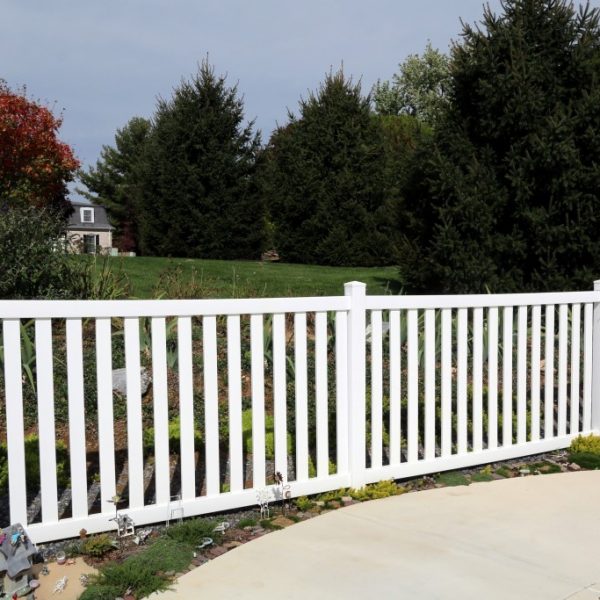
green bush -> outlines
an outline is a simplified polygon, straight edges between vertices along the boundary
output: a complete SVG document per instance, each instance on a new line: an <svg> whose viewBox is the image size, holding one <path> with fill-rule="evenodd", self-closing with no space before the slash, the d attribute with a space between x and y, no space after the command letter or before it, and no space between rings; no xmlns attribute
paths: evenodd
<svg viewBox="0 0 600 600"><path fill-rule="evenodd" d="M600 436L592 434L585 436L578 436L577 438L573 439L569 448L569 453L572 454L586 453L600 455Z"/></svg>
<svg viewBox="0 0 600 600"><path fill-rule="evenodd" d="M168 429L169 443L169 448L172 453L178 453L180 449L181 432L180 431L180 422L178 418L169 421ZM154 451L155 432L154 428L149 428L144 431L143 438L144 447L146 451L150 452ZM194 429L194 439L196 447L202 443L202 435L199 429Z"/></svg>
<svg viewBox="0 0 600 600"><path fill-rule="evenodd" d="M117 597L124 595L127 589L131 589L136 598L144 598L157 591L164 591L169 587L170 581L163 573L170 571L179 572L189 565L192 557L192 546L169 538L160 538L145 550L138 554L125 559L122 563L112 563L101 567L99 574L90 577L90 584L79 598L83 600L113 600Z"/></svg>
<svg viewBox="0 0 600 600"><path fill-rule="evenodd" d="M351 489L347 492L354 500L363 501L378 499L401 494L406 491L403 487L398 485L392 480L386 480L374 484L368 485L363 488L357 489Z"/></svg>
<svg viewBox="0 0 600 600"><path fill-rule="evenodd" d="M274 415L265 415L265 455L267 459L273 459L275 454ZM248 409L242 412L242 432L244 443L245 453L252 454L252 410ZM292 438L289 432L287 435L287 450L288 454L292 454Z"/></svg>
<svg viewBox="0 0 600 600"><path fill-rule="evenodd" d="M210 519L197 518L185 520L180 523L171 526L167 529L166 534L168 538L179 543L195 546L199 544L204 537L210 537L215 541L219 538L221 534L213 532L214 528L218 525L218 521Z"/></svg>
<svg viewBox="0 0 600 600"><path fill-rule="evenodd" d="M583 468L593 470L600 468L600 454L592 452L580 452L576 453L572 453L568 456L572 462L578 465Z"/></svg>
<svg viewBox="0 0 600 600"><path fill-rule="evenodd" d="M81 547L81 553L94 557L101 557L115 548L115 544L108 534L100 534L102 535L92 536L86 540Z"/></svg>
<svg viewBox="0 0 600 600"><path fill-rule="evenodd" d="M313 505L314 504L312 500L311 500L306 496L302 496L298 498L294 501L294 502L299 511L305 512L306 511L310 509Z"/></svg>
<svg viewBox="0 0 600 600"><path fill-rule="evenodd" d="M39 444L39 438L36 434L32 434L25 437L25 456L27 488L30 490L35 490L39 488L40 482L40 467ZM67 486L69 482L69 455L67 447L62 441L56 441L56 464L57 482L59 487L63 488ZM8 491L8 456L6 444L0 444L0 494L6 494Z"/></svg>

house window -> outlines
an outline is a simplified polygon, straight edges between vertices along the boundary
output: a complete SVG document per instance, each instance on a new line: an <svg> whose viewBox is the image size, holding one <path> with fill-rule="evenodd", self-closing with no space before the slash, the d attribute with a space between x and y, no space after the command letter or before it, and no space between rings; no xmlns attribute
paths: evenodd
<svg viewBox="0 0 600 600"><path fill-rule="evenodd" d="M80 210L81 222L84 223L94 223L94 209L92 208L81 208Z"/></svg>
<svg viewBox="0 0 600 600"><path fill-rule="evenodd" d="M96 254L99 249L99 235L83 235L83 249L86 254Z"/></svg>

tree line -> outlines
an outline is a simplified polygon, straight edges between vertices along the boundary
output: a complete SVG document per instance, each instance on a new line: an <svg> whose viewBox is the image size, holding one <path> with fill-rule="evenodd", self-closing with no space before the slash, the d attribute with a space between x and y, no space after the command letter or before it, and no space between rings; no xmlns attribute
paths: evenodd
<svg viewBox="0 0 600 600"><path fill-rule="evenodd" d="M379 81L369 93L342 71L331 71L316 90L308 94L263 143L253 121L245 121L243 98L206 60L189 80L183 80L169 99L160 99L151 119L135 117L116 133L114 145L104 147L96 165L80 173L85 195L108 208L121 248L149 255L256 260L262 251L275 247L283 261L333 265L399 265L400 277L407 292L537 291L588 286L600 271L600 47L599 10L564 0L504 0L497 15L487 6L478 25L465 24L447 56L428 45L422 55L408 56L390 81Z"/></svg>

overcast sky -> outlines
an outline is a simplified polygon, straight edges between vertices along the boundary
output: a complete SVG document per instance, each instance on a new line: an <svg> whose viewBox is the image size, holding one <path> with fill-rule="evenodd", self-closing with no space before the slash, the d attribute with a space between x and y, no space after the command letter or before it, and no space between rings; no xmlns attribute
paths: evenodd
<svg viewBox="0 0 600 600"><path fill-rule="evenodd" d="M330 67L337 68L343 60L345 72L361 79L366 92L378 78L389 79L408 54L422 52L428 40L441 51L447 51L452 40L460 37L460 18L470 23L479 20L484 9L482 0L304 0L300 2L277 0L0 0L0 78L6 79L11 87L26 85L30 96L65 111L61 138L73 146L83 164L95 163L103 144L112 144L116 128L122 127L132 116L151 117L158 96L168 97L180 80L196 71L198 63L206 54L218 73L227 73L229 83L238 83L245 100L246 118L254 118L265 139L276 124L285 122L288 107L295 111L299 97L316 88ZM491 8L499 9L500 0L490 0Z"/></svg>

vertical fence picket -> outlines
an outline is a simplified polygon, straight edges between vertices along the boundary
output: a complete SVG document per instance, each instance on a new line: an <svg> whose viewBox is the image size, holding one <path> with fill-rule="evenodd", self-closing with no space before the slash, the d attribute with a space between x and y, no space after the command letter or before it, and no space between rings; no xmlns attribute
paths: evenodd
<svg viewBox="0 0 600 600"><path fill-rule="evenodd" d="M286 357L285 322L285 314L274 314L273 319L273 384L274 406L274 434L275 468L276 472L280 472L287 481L287 408L286 377Z"/></svg>
<svg viewBox="0 0 600 600"><path fill-rule="evenodd" d="M337 473L346 473L348 469L348 446L346 442L346 433L348 429L348 410L349 408L347 398L347 376L346 372L348 356L347 355L347 313L342 311L336 312L335 327L335 335L336 345L335 349L336 371L336 429Z"/></svg>
<svg viewBox="0 0 600 600"><path fill-rule="evenodd" d="M218 388L216 316L204 316L203 323L204 387L205 393L205 410L206 462L206 493L210 496L220 493L220 471L219 438Z"/></svg>
<svg viewBox="0 0 600 600"><path fill-rule="evenodd" d="M452 348L452 314L451 309L445 308L441 312L442 331L441 334L441 398L442 420L441 443L441 457L447 457L451 455L452 447L452 360L451 354Z"/></svg>
<svg viewBox="0 0 600 600"><path fill-rule="evenodd" d="M541 332L541 306L536 305L532 307L531 357L531 441L537 441L540 439L540 380Z"/></svg>
<svg viewBox="0 0 600 600"><path fill-rule="evenodd" d="M467 422L468 418L467 409L467 373L468 311L466 308L459 308L457 316L457 451L459 455L467 451Z"/></svg>
<svg viewBox="0 0 600 600"><path fill-rule="evenodd" d="M66 324L68 398L69 434L69 442L71 473L72 513L74 518L86 517L88 513L88 503L85 426L84 385L82 331L82 319L67 319Z"/></svg>
<svg viewBox="0 0 600 600"><path fill-rule="evenodd" d="M195 448L195 425L193 404L194 398L192 335L192 317L178 317L177 324L178 350L179 384L179 403L180 437L181 492L182 499L187 500L196 497ZM206 395L204 401L206 407Z"/></svg>
<svg viewBox="0 0 600 600"><path fill-rule="evenodd" d="M555 307L554 305L547 305L545 317L545 330L544 377L544 438L548 439L554 436L554 365Z"/></svg>
<svg viewBox="0 0 600 600"><path fill-rule="evenodd" d="M407 369L408 403L407 430L407 462L413 462L418 460L419 427L418 418L418 392L419 370L419 357L418 312L415 308L407 310L407 330L408 346Z"/></svg>
<svg viewBox="0 0 600 600"><path fill-rule="evenodd" d="M11 522L27 523L26 484L22 380L21 348L20 323L19 319L4 319L3 326L4 370L7 449L10 513Z"/></svg>
<svg viewBox="0 0 600 600"><path fill-rule="evenodd" d="M382 398L382 314L379 310L371 310L371 465L379 468L382 464L382 427L383 423Z"/></svg>
<svg viewBox="0 0 600 600"><path fill-rule="evenodd" d="M592 426L591 419L592 385L592 343L593 321L593 304L587 302L584 309L584 361L583 396L583 407L582 430L586 432L590 431Z"/></svg>
<svg viewBox="0 0 600 600"><path fill-rule="evenodd" d="M253 487L259 489L265 486L266 479L265 450L265 417L264 394L264 352L263 345L264 341L263 322L263 315L253 313L250 317L251 337L251 374L252 396L252 443L253 465Z"/></svg>
<svg viewBox="0 0 600 600"><path fill-rule="evenodd" d="M483 308L475 308L473 311L473 410L472 414L473 430L473 451L481 451L483 447L482 392L483 380Z"/></svg>
<svg viewBox="0 0 600 600"><path fill-rule="evenodd" d="M496 449L498 444L498 307L490 307L488 313L488 318L487 322L488 328L488 430L487 434L488 438L487 445L487 449Z"/></svg>
<svg viewBox="0 0 600 600"><path fill-rule="evenodd" d="M307 378L307 337L306 330L307 326L306 313L295 313L294 318L294 352L295 380L296 440L296 479L303 482L309 478L308 461L308 433Z"/></svg>
<svg viewBox="0 0 600 600"><path fill-rule="evenodd" d="M503 446L507 446L512 445L512 431L513 401L512 394L513 386L512 382L513 356L513 311L512 307L504 307L503 314L503 373L502 380L503 402L502 435L503 433Z"/></svg>
<svg viewBox="0 0 600 600"><path fill-rule="evenodd" d="M96 356L98 427L99 461L101 489L101 512L109 512L112 508L110 502L116 492L114 433L113 397L112 382L112 331L110 318L98 318L96 322Z"/></svg>
<svg viewBox="0 0 600 600"><path fill-rule="evenodd" d="M517 444L525 443L527 439L527 340L527 306L519 306L518 311L517 368Z"/></svg>
<svg viewBox="0 0 600 600"><path fill-rule="evenodd" d="M425 398L425 448L424 457L428 460L435 458L435 443L436 439L435 420L436 399L435 394L436 377L435 370L436 336L435 325L435 309L427 309L425 312L425 371L424 376Z"/></svg>
<svg viewBox="0 0 600 600"><path fill-rule="evenodd" d="M571 383L570 390L571 396L569 421L570 425L569 430L569 434L575 434L579 432L580 400L580 344L581 308L581 304L572 304L572 311L571 346Z"/></svg>
<svg viewBox="0 0 600 600"><path fill-rule="evenodd" d="M400 441L401 437L401 342L400 311L396 310L391 310L389 314L390 329L389 334L390 390L390 464L398 464L401 460L401 445Z"/></svg>
<svg viewBox="0 0 600 600"><path fill-rule="evenodd" d="M566 435L567 430L566 426L567 418L567 393L568 361L567 357L568 341L568 328L569 308L567 304L560 304L559 309L558 367L558 436Z"/></svg>
<svg viewBox="0 0 600 600"><path fill-rule="evenodd" d="M56 446L54 404L53 355L52 344L52 325L50 319L36 319L35 324L35 348L36 354L38 423L47 425L39 427L40 484L41 490L41 499L42 521L47 522L58 521L56 457Z"/></svg>
<svg viewBox="0 0 600 600"><path fill-rule="evenodd" d="M317 477L324 477L328 475L329 464L328 443L328 384L327 380L328 376L327 369L327 313L318 311L315 315L315 350L316 394L316 465Z"/></svg>
<svg viewBox="0 0 600 600"><path fill-rule="evenodd" d="M129 498L129 508L143 507L144 503L144 475L143 452L142 423L140 366L140 342L139 319L135 317L124 318L126 376L128 464Z"/></svg>
<svg viewBox="0 0 600 600"><path fill-rule="evenodd" d="M242 412L241 363L240 315L232 315L227 317L227 362L228 384L229 432L230 476L230 492L239 492L244 488L243 471L243 445Z"/></svg>
<svg viewBox="0 0 600 600"><path fill-rule="evenodd" d="M153 401L154 447L155 477L156 499L157 504L167 504L170 499L170 457L168 424L169 419L167 370L166 337L166 319L162 317L152 318L151 325L152 351L152 379Z"/></svg>

